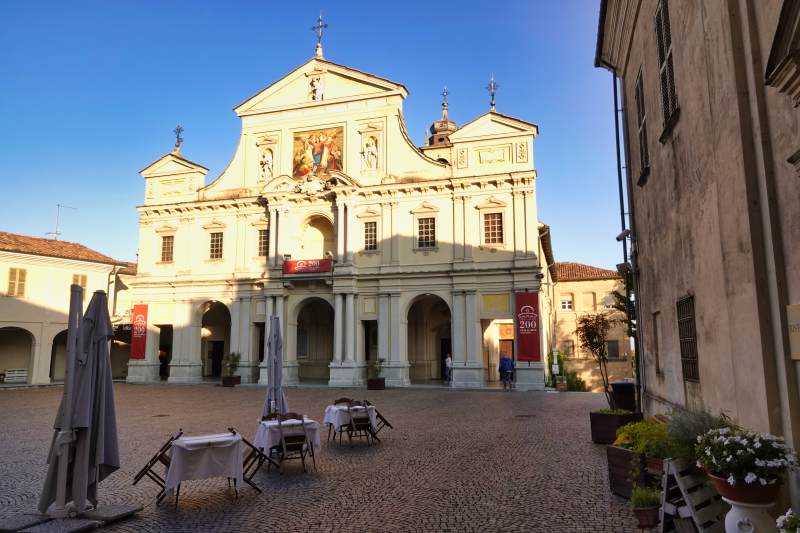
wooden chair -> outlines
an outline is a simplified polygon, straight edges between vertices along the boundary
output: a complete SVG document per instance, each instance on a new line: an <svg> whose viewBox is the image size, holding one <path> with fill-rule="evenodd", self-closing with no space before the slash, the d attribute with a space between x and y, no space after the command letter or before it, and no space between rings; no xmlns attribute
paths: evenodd
<svg viewBox="0 0 800 533"><path fill-rule="evenodd" d="M277 458L277 465L282 476L283 472L283 461L299 459L302 464L304 473L307 471L305 462L306 456L310 454L316 472L316 467L313 443L308 436L304 421L304 415L290 412L278 415L278 429L280 433L280 443L272 447L269 453ZM284 421L297 420L301 421L301 425L285 425ZM267 466L269 471L270 465Z"/></svg>
<svg viewBox="0 0 800 533"><path fill-rule="evenodd" d="M168 439L148 461L144 467L134 476L133 486L146 476L157 484L161 489L157 495L156 502L160 503L165 496L166 473L170 465L171 459L169 454L173 441L181 437L184 432L180 428L176 433L172 434ZM164 465L165 470L162 476L154 470L158 464Z"/></svg>
<svg viewBox="0 0 800 533"><path fill-rule="evenodd" d="M390 429L394 429L392 425L380 412L376 407L375 410L377 421L375 432L374 432L376 436L384 427L389 427ZM374 407L368 400L363 400L367 405Z"/></svg>
<svg viewBox="0 0 800 533"><path fill-rule="evenodd" d="M234 428L231 427L227 429L235 434L238 433L241 437L244 444L248 449L243 462L243 481L249 485L260 493L263 492L252 480L265 461L278 467L279 466L276 462L258 449Z"/></svg>
<svg viewBox="0 0 800 533"><path fill-rule="evenodd" d="M280 413L276 412L274 412L267 415L262 416L262 421L275 420L279 417Z"/></svg>
<svg viewBox="0 0 800 533"><path fill-rule="evenodd" d="M348 413L350 422L346 429L348 436L351 448L353 436L366 438L368 445L372 445L373 440L376 438L373 430L371 421L368 410L368 406L364 401L354 400L348 404Z"/></svg>
<svg viewBox="0 0 800 533"><path fill-rule="evenodd" d="M333 404L334 406L343 404L346 405L353 401L351 398L343 397L334 401ZM327 441L330 441L333 428L333 424L329 424L328 429L328 434ZM339 434L340 440L341 444L341 434L347 429L343 426L335 432ZM333 437L335 442L336 434L334 433Z"/></svg>

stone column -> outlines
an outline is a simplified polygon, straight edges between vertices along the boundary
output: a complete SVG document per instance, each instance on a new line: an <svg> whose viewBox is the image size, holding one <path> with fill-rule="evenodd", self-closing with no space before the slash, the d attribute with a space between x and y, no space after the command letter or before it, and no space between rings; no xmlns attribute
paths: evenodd
<svg viewBox="0 0 800 533"><path fill-rule="evenodd" d="M524 191L525 219L531 223L525 224L526 232L526 251L528 255L534 255L538 253L538 230L537 215L535 203L535 196L533 191Z"/></svg>
<svg viewBox="0 0 800 533"><path fill-rule="evenodd" d="M378 357L388 361L390 351L389 346L390 332L391 326L390 326L389 303L390 298L388 294L378 294L378 301Z"/></svg>
<svg viewBox="0 0 800 533"><path fill-rule="evenodd" d="M342 361L342 343L343 321L343 307L342 302L343 298L343 294L339 293L334 293L334 328L333 365L339 365Z"/></svg>
<svg viewBox="0 0 800 533"><path fill-rule="evenodd" d="M453 387L483 388L484 382L484 374L482 356L483 339L479 322L478 303L478 295L474 289L465 291L453 299L459 300L459 305L454 307L457 311L458 318L453 321L454 337L456 336L456 327L460 328L458 332L460 348L464 350L463 355L454 363L453 374ZM463 308L460 306L463 300Z"/></svg>
<svg viewBox="0 0 800 533"><path fill-rule="evenodd" d="M463 202L460 197L454 197L453 200L453 261L462 261L464 257L464 215Z"/></svg>
<svg viewBox="0 0 800 533"><path fill-rule="evenodd" d="M180 329L178 349L173 349L173 356L170 366L170 373L168 382L175 383L193 383L202 381L201 325L201 317L190 300L176 303L173 327L173 335L176 336L176 330Z"/></svg>
<svg viewBox="0 0 800 533"><path fill-rule="evenodd" d="M464 235L463 241L464 245L464 261L473 261L473 242L478 235L475 226L475 214L472 208L469 196L462 196L463 207Z"/></svg>
<svg viewBox="0 0 800 533"><path fill-rule="evenodd" d="M241 332L240 315L241 299L234 299L230 305L230 340L228 348L228 352L237 352L241 353L241 347L240 330Z"/></svg>
<svg viewBox="0 0 800 533"><path fill-rule="evenodd" d="M355 330L354 307L354 293L347 293L345 296L345 342L344 361L351 364L354 360L355 350Z"/></svg>
<svg viewBox="0 0 800 533"><path fill-rule="evenodd" d="M158 352L160 333L159 328L152 324L147 325L145 344L145 360L139 360L131 359L128 363L128 373L126 378L126 382L133 383L140 383L155 382L160 380L159 373L160 364L158 357ZM46 379L41 380L45 383L49 383L49 365L42 365L42 374L47 370ZM173 332L173 352L175 345L175 332ZM45 347L52 351L52 342ZM48 351L47 356L49 362L50 351Z"/></svg>
<svg viewBox="0 0 800 533"><path fill-rule="evenodd" d="M345 262L345 236L346 226L344 218L345 214L344 213L345 206L343 202L340 198L337 198L337 216L336 220L337 240L337 258L340 263Z"/></svg>
<svg viewBox="0 0 800 533"><path fill-rule="evenodd" d="M391 209L391 263L396 265L400 263L399 246L399 242L401 237L399 234L400 228L398 208L398 201L394 201L390 203Z"/></svg>
<svg viewBox="0 0 800 533"><path fill-rule="evenodd" d="M253 343L253 326L251 318L252 302L251 298L241 299L240 308L240 346L241 358L240 367L237 374L240 375L243 383L252 383L255 379L258 367L258 362L254 356Z"/></svg>
<svg viewBox="0 0 800 533"><path fill-rule="evenodd" d="M348 263L352 263L355 247L355 218L354 211L355 209L352 201L346 205L347 213L346 228L346 259Z"/></svg>
<svg viewBox="0 0 800 533"><path fill-rule="evenodd" d="M521 256L525 255L527 249L525 240L526 228L526 224L524 204L524 193L517 191L513 192L513 216L512 220L513 228L514 253L515 257Z"/></svg>
<svg viewBox="0 0 800 533"><path fill-rule="evenodd" d="M391 211L389 205L382 203L381 206L381 222L380 226L381 230L381 244L380 248L381 254L381 265L388 265L391 261L391 232L392 228L391 223Z"/></svg>
<svg viewBox="0 0 800 533"><path fill-rule="evenodd" d="M264 341L264 358L259 365L259 378L258 383L264 385L268 385L268 359L267 357L268 353L267 348L270 331L270 318L274 315L273 300L273 296L266 296L265 303Z"/></svg>
<svg viewBox="0 0 800 533"><path fill-rule="evenodd" d="M454 291L452 295L453 302L451 322L452 332L452 356L454 368L459 365L462 366L466 363L465 328L465 297L463 291Z"/></svg>
<svg viewBox="0 0 800 533"><path fill-rule="evenodd" d="M277 251L276 247L277 241L277 209L273 208L269 208L269 236L268 234L269 241L268 256L269 265L273 266L277 266Z"/></svg>
<svg viewBox="0 0 800 533"><path fill-rule="evenodd" d="M389 337L389 354L388 361L384 364L383 376L385 377L387 386L403 387L410 385L409 376L409 366L406 347L407 343L405 317L402 316L400 301L400 293L392 293L389 297L389 314L390 318L389 322L390 326Z"/></svg>

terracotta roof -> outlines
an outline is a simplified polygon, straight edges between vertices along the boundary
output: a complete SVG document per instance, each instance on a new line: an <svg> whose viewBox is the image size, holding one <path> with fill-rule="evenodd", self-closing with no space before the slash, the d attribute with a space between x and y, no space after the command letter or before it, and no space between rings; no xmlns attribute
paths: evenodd
<svg viewBox="0 0 800 533"><path fill-rule="evenodd" d="M124 265L122 269L120 269L118 273L124 275L137 275L137 267L138 267L137 263L126 262L121 263Z"/></svg>
<svg viewBox="0 0 800 533"><path fill-rule="evenodd" d="M622 279L618 272L589 265L573 262L559 262L555 263L556 281L579 281L592 280L615 279Z"/></svg>
<svg viewBox="0 0 800 533"><path fill-rule="evenodd" d="M0 232L0 251L4 251L43 256L54 257L115 265L121 265L125 262L116 260L78 243L22 235L4 232Z"/></svg>

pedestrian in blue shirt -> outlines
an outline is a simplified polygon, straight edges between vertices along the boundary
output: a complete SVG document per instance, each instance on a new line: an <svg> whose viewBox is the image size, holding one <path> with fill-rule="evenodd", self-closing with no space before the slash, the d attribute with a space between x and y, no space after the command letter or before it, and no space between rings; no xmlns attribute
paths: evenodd
<svg viewBox="0 0 800 533"><path fill-rule="evenodd" d="M499 369L502 383L503 383L503 389L512 390L512 382L513 362L509 356L504 353L500 359Z"/></svg>

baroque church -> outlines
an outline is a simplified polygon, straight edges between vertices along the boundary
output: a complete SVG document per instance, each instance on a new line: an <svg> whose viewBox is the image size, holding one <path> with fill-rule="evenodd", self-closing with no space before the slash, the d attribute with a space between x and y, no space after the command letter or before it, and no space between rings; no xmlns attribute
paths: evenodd
<svg viewBox="0 0 800 533"><path fill-rule="evenodd" d="M224 354L240 353L239 374L243 383L266 382L265 343L270 316L278 316L283 339L283 383L317 382L337 386L362 386L378 369L389 387L442 380L446 355L453 354L452 386L480 388L497 380L500 353L515 359L517 389L543 389L545 372L542 354L549 353L552 333L552 258L547 227L538 222L533 151L537 125L495 112L493 79L491 110L459 128L449 117L445 90L441 119L434 122L425 146L415 147L403 123L403 102L409 91L401 84L324 59L319 24L315 57L234 108L242 123L239 144L227 169L206 185L207 169L183 155L179 128L175 149L140 171L145 181L144 203L138 208L140 224L138 272L133 282L134 328L143 340L139 351L134 345L128 365L128 382L197 382L220 375Z"/></svg>

